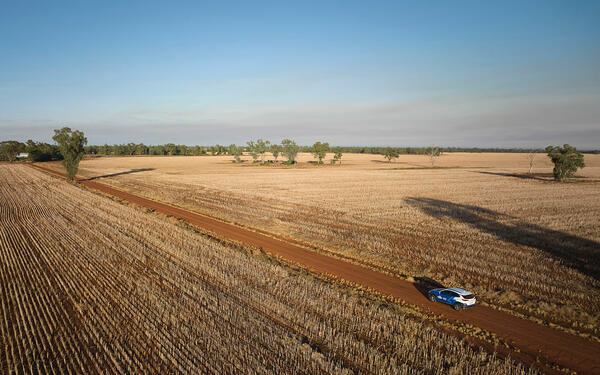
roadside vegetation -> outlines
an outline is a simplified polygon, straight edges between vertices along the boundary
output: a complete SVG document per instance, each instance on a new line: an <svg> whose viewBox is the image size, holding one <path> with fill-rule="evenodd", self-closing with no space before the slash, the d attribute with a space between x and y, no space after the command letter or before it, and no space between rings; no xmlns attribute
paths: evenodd
<svg viewBox="0 0 600 375"><path fill-rule="evenodd" d="M397 312L388 306L344 294L322 281L305 277L276 264L264 261L136 209L122 205L22 165L0 165L0 247L2 290L0 330L3 349L0 353L0 372L5 373L101 373L105 374L158 373L256 374L260 373L335 374L429 374L433 373L506 374L534 373L509 360L501 360L483 351L473 349L463 341Z"/></svg>

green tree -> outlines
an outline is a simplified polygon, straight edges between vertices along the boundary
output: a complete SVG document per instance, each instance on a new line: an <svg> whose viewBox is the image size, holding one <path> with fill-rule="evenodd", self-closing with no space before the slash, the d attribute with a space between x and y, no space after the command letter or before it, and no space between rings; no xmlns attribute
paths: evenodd
<svg viewBox="0 0 600 375"><path fill-rule="evenodd" d="M243 148L234 144L231 144L229 147L228 151L230 155L234 156L234 162L240 163L241 161L241 156L243 152Z"/></svg>
<svg viewBox="0 0 600 375"><path fill-rule="evenodd" d="M18 154L24 150L25 150L25 146L23 143L16 141L4 141L0 143L0 152L2 156L2 159L6 160L13 163L16 159Z"/></svg>
<svg viewBox="0 0 600 375"><path fill-rule="evenodd" d="M269 150L270 141L266 141L259 139L255 141L249 141L247 142L249 154L253 157L254 162L258 161L259 156L264 163L264 157L265 153Z"/></svg>
<svg viewBox="0 0 600 375"><path fill-rule="evenodd" d="M270 150L270 141L265 141L261 139L256 140L256 145L257 151L261 158L261 161L264 162L265 153Z"/></svg>
<svg viewBox="0 0 600 375"><path fill-rule="evenodd" d="M280 153L281 153L281 146L276 144L272 144L270 147L270 151L272 154L275 160L276 162L278 158Z"/></svg>
<svg viewBox="0 0 600 375"><path fill-rule="evenodd" d="M215 146L211 146L210 149L210 151L213 156L225 154L228 150L228 148L227 147L222 145L216 144Z"/></svg>
<svg viewBox="0 0 600 375"><path fill-rule="evenodd" d="M257 161L259 156L257 147L256 142L252 141L247 141L247 146L248 152L253 159L254 163L255 162Z"/></svg>
<svg viewBox="0 0 600 375"><path fill-rule="evenodd" d="M176 145L172 143L169 143L164 145L164 149L166 153L170 156L175 155L176 153L177 147Z"/></svg>
<svg viewBox="0 0 600 375"><path fill-rule="evenodd" d="M329 150L329 144L327 143L315 142L312 147L312 153L315 158L318 159L318 164L323 164L323 158L325 158L326 154Z"/></svg>
<svg viewBox="0 0 600 375"><path fill-rule="evenodd" d="M293 141L289 139L285 139L281 141L282 149L282 155L287 158L289 163L291 164L295 164L296 162L296 158L299 151L299 146Z"/></svg>
<svg viewBox="0 0 600 375"><path fill-rule="evenodd" d="M570 177L580 168L584 168L585 166L583 154L581 152L577 152L576 148L564 143L563 147L557 146L549 146L544 150L547 152L548 156L554 164L553 172L555 180L560 181Z"/></svg>
<svg viewBox="0 0 600 375"><path fill-rule="evenodd" d="M111 147L107 144L102 145L104 146L100 146L99 151L99 153L105 155L109 155L111 150Z"/></svg>
<svg viewBox="0 0 600 375"><path fill-rule="evenodd" d="M343 156L341 148L336 148L334 151L333 163L334 165L337 161L338 162L340 166L342 162L342 156Z"/></svg>
<svg viewBox="0 0 600 375"><path fill-rule="evenodd" d="M35 142L29 139L26 144L25 150L28 154L29 160L36 162L43 162L53 160L58 160L63 159L58 146L40 142Z"/></svg>
<svg viewBox="0 0 600 375"><path fill-rule="evenodd" d="M134 155L136 150L136 144L131 142L125 145L124 146L125 151L127 155Z"/></svg>
<svg viewBox="0 0 600 375"><path fill-rule="evenodd" d="M206 150L201 146L197 145L193 147L193 155L199 156L200 155L204 155L206 154Z"/></svg>
<svg viewBox="0 0 600 375"><path fill-rule="evenodd" d="M391 147L387 147L384 151L384 157L389 161L387 162L391 162L391 160L399 157L399 153L397 149Z"/></svg>
<svg viewBox="0 0 600 375"><path fill-rule="evenodd" d="M143 155L147 154L147 147L142 143L135 145L135 154L138 155Z"/></svg>
<svg viewBox="0 0 600 375"><path fill-rule="evenodd" d="M63 159L62 163L66 170L68 180L73 180L77 172L80 160L84 157L84 147L87 143L87 138L85 137L83 132L77 130L73 131L68 127L63 127L61 130L55 129L53 139L59 146Z"/></svg>

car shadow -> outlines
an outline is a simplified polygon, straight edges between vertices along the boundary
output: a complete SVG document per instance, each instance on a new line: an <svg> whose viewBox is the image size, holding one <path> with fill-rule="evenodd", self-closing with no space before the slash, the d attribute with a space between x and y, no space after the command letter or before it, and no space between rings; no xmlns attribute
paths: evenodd
<svg viewBox="0 0 600 375"><path fill-rule="evenodd" d="M421 294L427 298L430 290L438 288L445 288L445 286L439 282L433 279L426 277L423 276L419 277L414 277L415 282L413 284L414 286Z"/></svg>
<svg viewBox="0 0 600 375"><path fill-rule="evenodd" d="M526 222L518 218L476 206L461 204L430 198L408 198L404 201L430 216L440 219L450 218L466 224L476 229L493 235L503 240L519 245L535 248L548 254L565 265L574 269L597 280L600 280L600 243L591 240Z"/></svg>
<svg viewBox="0 0 600 375"><path fill-rule="evenodd" d="M91 177L87 179L81 180L84 181L89 181L97 179L113 177L123 175L141 172L150 171L155 170L155 168L142 168L140 169L132 169L132 170L109 174L98 176Z"/></svg>

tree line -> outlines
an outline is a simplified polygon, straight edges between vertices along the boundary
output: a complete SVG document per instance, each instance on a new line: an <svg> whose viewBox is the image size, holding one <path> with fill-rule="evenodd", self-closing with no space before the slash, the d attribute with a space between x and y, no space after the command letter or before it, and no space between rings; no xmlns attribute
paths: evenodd
<svg viewBox="0 0 600 375"><path fill-rule="evenodd" d="M63 158L58 145L39 142L34 142L33 140L29 140L24 143L16 141L4 141L0 142L0 161L15 161L20 153L27 153L28 155L27 159L31 161L39 162L55 160L62 160Z"/></svg>
<svg viewBox="0 0 600 375"><path fill-rule="evenodd" d="M287 139L282 140L280 144L271 143L267 140L260 139L246 142L247 147L243 147L233 144L229 146L230 154L234 156L234 162L241 162L241 155L245 150L251 156L254 162L259 162L262 164L273 163L277 163L280 155L287 160L282 164L296 164L297 154L301 151L311 153L316 160L315 164L323 164L323 160L328 152L333 152L334 154L331 164L341 163L343 153L341 149L336 147L331 148L327 142L316 142L310 147L303 147L296 144L293 140ZM271 152L274 160L265 160L265 153Z"/></svg>
<svg viewBox="0 0 600 375"><path fill-rule="evenodd" d="M547 146L544 151L537 149L524 149L446 148L433 146L425 148L371 147L330 147L327 142L316 142L311 146L299 146L293 140L285 139L279 144L273 144L269 141L261 139L247 141L245 147L232 144L228 146L217 145L213 146L189 146L170 143L163 145L126 144L95 146L87 146L87 139L83 132L66 127L56 130L53 139L57 145L29 140L25 143L10 140L0 142L0 161L14 162L20 153L25 152L30 161L40 161L61 160L66 170L69 180L73 179L77 171L79 163L86 154L121 155L207 155L233 155L233 162L242 162L241 157L245 151L251 156L254 162L267 163L277 163L280 155L287 159L284 164L295 164L299 152L310 152L316 160L315 164L323 164L323 160L328 152L335 153L330 164L341 163L343 152L381 154L390 162L401 154L422 154L429 155L433 167L437 158L444 152L503 152L528 152L531 173L536 153L545 152L554 165L553 173L555 180L562 181L572 176L580 168L585 168L583 154L574 147L567 144L560 146ZM264 160L267 152L271 153L275 160Z"/></svg>
<svg viewBox="0 0 600 375"><path fill-rule="evenodd" d="M340 146L339 148L342 152L347 153L372 154L378 154L383 155L391 149L399 155L403 155L407 154L412 155L427 155L430 153L431 147L390 147L376 146L372 147L366 146ZM461 152L478 153L518 153L539 152L543 152L543 149L519 148L503 148L453 147L436 147L443 153ZM301 152L310 152L311 146L301 146ZM589 151L589 153L596 153L596 151Z"/></svg>
<svg viewBox="0 0 600 375"><path fill-rule="evenodd" d="M233 146L240 148L243 152L252 152L253 147L258 147L258 151L267 146L253 143L259 141L250 141L244 146L231 145L227 146L218 144L207 146L197 145L193 146L169 143L160 145L147 145L140 143L89 145L84 147L85 154L95 155L120 156L145 155L168 156L183 155L191 156L210 155L234 155L235 152ZM356 153L381 155L385 157L397 155L430 155L433 147L378 147L344 146L330 147L328 143L317 142L311 146L301 146L288 139L298 148L297 152L315 153L315 146L318 150L318 155L324 152L345 153ZM2 152L0 152L0 161L14 161L19 153L29 153L28 160L39 161L62 160L62 155L58 152L58 145L28 140L27 142L7 141L1 142ZM546 150L540 149L514 148L472 148L450 147L434 147L440 153L462 152L521 153L542 153ZM280 150L284 143L278 145L272 144L267 141L263 141L268 145L268 151L283 156ZM581 153L599 154L600 150L588 150Z"/></svg>
<svg viewBox="0 0 600 375"><path fill-rule="evenodd" d="M206 146L192 146L169 143L161 145L146 145L142 143L126 143L128 144L100 145L95 145L85 146L86 154L99 155L127 156L140 155L153 155L164 156L185 155L189 156L212 155L218 155L227 154L227 147L222 145Z"/></svg>

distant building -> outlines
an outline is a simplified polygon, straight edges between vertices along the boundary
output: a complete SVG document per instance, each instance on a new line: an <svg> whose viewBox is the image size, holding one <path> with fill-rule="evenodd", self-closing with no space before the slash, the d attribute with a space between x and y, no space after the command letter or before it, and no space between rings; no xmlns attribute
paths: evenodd
<svg viewBox="0 0 600 375"><path fill-rule="evenodd" d="M18 159L23 159L28 157L28 153L22 152L23 153L19 153L16 157Z"/></svg>

